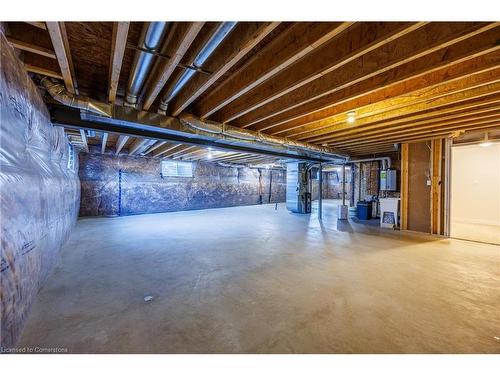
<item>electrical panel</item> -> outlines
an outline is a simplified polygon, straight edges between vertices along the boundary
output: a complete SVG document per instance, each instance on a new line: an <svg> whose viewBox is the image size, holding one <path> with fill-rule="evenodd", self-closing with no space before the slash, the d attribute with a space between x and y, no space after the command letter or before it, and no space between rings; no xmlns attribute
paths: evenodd
<svg viewBox="0 0 500 375"><path fill-rule="evenodd" d="M380 170L380 190L383 191L396 191L397 189L397 175L396 170L392 169L388 169L384 170Z"/></svg>
<svg viewBox="0 0 500 375"><path fill-rule="evenodd" d="M287 176L286 199L286 203L287 209L291 211L291 212L305 214L311 213L311 196L309 179L310 175L307 163L303 162L289 162L287 165Z"/></svg>

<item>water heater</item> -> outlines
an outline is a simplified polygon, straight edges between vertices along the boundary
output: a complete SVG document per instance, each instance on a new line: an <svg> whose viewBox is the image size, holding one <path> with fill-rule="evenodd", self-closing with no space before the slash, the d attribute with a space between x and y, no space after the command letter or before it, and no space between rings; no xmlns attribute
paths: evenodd
<svg viewBox="0 0 500 375"><path fill-rule="evenodd" d="M397 189L397 180L396 182L397 177L396 170L392 169L388 169L384 170L380 170L380 190L383 191L396 191Z"/></svg>

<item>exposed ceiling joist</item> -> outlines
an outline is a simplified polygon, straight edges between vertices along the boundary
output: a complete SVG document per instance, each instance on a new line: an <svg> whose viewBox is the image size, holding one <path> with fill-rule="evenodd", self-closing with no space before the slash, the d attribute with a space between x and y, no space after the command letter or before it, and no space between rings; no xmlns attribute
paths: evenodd
<svg viewBox="0 0 500 375"><path fill-rule="evenodd" d="M362 55L387 43L393 38L404 35L424 25L424 23L413 23L398 22L394 23L361 23L351 26L346 23L347 29L336 38L318 48L297 62L270 79L263 84L232 102L230 106L214 114L214 119L221 122L229 122L274 100L315 80L356 59Z"/></svg>
<svg viewBox="0 0 500 375"><path fill-rule="evenodd" d="M181 36L177 36L177 40L178 42L175 48L175 53L167 60L160 63L159 70L156 74L157 76L147 92L143 107L145 110L149 110L151 106L164 87L174 71L177 67L203 26L205 22L189 22L181 31L177 30L174 31L181 33Z"/></svg>
<svg viewBox="0 0 500 375"><path fill-rule="evenodd" d="M103 154L105 153L108 136L108 133L104 132L102 135L101 152Z"/></svg>
<svg viewBox="0 0 500 375"><path fill-rule="evenodd" d="M376 77L381 80L373 80L374 86L363 89L369 91L384 85L395 83L413 76L421 75L448 65L462 61L498 49L498 31L496 23L453 23L453 27L442 27L440 23L430 23L381 46L363 55L361 59L351 60L308 84L289 92L271 101L260 102L256 111L234 123L239 126L247 126L261 120L293 109L326 96L332 95L341 90ZM223 116L226 122L236 118L231 113ZM472 37L472 41L466 40Z"/></svg>
<svg viewBox="0 0 500 375"><path fill-rule="evenodd" d="M194 77L186 86L184 90L173 100L172 105L173 110L172 112L174 116L178 116L183 110L203 93L215 82L241 59L263 39L279 25L279 22L265 22L263 23L250 23L236 36L239 38L231 38L232 35L228 38L229 42L225 41L226 47L221 49L220 53L214 56L207 69L213 73L210 76L198 75Z"/></svg>
<svg viewBox="0 0 500 375"><path fill-rule="evenodd" d="M121 135L117 138L119 139L116 141L115 149L116 147L115 154L117 155L119 154L129 139L130 137L126 135Z"/></svg>
<svg viewBox="0 0 500 375"><path fill-rule="evenodd" d="M80 134L83 147L86 152L89 152L88 144L86 135L85 130L81 129L80 130Z"/></svg>
<svg viewBox="0 0 500 375"><path fill-rule="evenodd" d="M56 55L55 52L49 49L45 48L10 37L7 37L8 42L15 48L21 50L33 53L53 59L56 59Z"/></svg>
<svg viewBox="0 0 500 375"><path fill-rule="evenodd" d="M121 69L126 46L130 22L114 22L113 25L112 46L111 51L111 58L109 71L108 94L108 101L112 103L116 101L116 96Z"/></svg>
<svg viewBox="0 0 500 375"><path fill-rule="evenodd" d="M350 97L349 88L338 93L339 101L333 103L325 108L302 115L298 113L292 113L286 112L281 115L275 116L254 125L248 128L257 131L266 131L272 134L298 134L309 129L314 130L327 121L335 122L340 116L344 116L349 111L355 110L357 117L364 114L381 112L420 102L435 97L473 87L477 85L491 81L497 78L498 66L500 59L500 51L496 51L491 54L472 59L466 62L442 69L417 77L413 77L393 85L379 85L376 90L363 96Z"/></svg>
<svg viewBox="0 0 500 375"><path fill-rule="evenodd" d="M71 94L77 94L78 92L73 63L65 26L63 22L47 22L46 25L50 36L63 78L66 88Z"/></svg>
<svg viewBox="0 0 500 375"><path fill-rule="evenodd" d="M333 38L348 27L352 23L328 22L301 22L295 24L277 37L236 72L227 79L207 96L201 100L195 105L194 110L201 118L206 118L212 114L292 64L310 52Z"/></svg>
<svg viewBox="0 0 500 375"><path fill-rule="evenodd" d="M59 79L63 79L63 77L61 73L47 69L29 64L24 63L24 66L26 70L26 71L54 78Z"/></svg>

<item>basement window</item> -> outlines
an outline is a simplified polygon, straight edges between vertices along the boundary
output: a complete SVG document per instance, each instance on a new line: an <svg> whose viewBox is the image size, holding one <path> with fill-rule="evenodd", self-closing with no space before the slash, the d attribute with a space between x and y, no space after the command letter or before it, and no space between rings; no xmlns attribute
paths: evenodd
<svg viewBox="0 0 500 375"><path fill-rule="evenodd" d="M163 160L161 163L161 170L162 176L181 177L193 177L192 163L188 162L184 162L168 160Z"/></svg>

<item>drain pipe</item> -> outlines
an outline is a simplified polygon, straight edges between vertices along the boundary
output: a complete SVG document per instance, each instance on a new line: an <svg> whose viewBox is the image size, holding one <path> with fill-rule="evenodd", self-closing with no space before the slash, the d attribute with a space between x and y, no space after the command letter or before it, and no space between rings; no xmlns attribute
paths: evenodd
<svg viewBox="0 0 500 375"><path fill-rule="evenodd" d="M164 37L167 27L168 22L150 22L144 26L141 37L141 41L139 46L142 50L137 51L135 55L127 87L125 102L128 106L136 106L138 96L143 86L147 76L151 69L154 59L154 54L159 48Z"/></svg>
<svg viewBox="0 0 500 375"><path fill-rule="evenodd" d="M200 69L202 66L215 50L232 30L235 26L237 22L223 22L218 28L209 40L196 56L192 65ZM158 113L162 114L166 114L169 103L186 84L196 72L196 70L190 69L186 69L172 89L167 92L161 100Z"/></svg>
<svg viewBox="0 0 500 375"><path fill-rule="evenodd" d="M112 108L110 104L97 101L87 97L78 96L70 93L66 90L65 86L61 84L53 82L49 77L45 77L40 80L40 84L44 87L53 99L67 106L80 109L110 118L111 116Z"/></svg>

